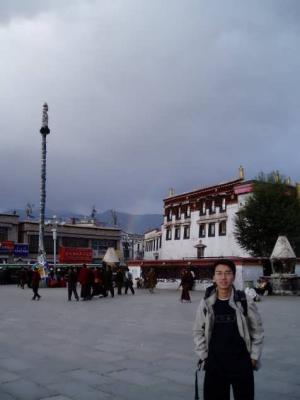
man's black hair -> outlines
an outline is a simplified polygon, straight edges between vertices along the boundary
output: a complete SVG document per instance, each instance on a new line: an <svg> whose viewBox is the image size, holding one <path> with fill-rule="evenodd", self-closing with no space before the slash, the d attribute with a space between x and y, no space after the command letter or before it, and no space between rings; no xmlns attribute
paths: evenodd
<svg viewBox="0 0 300 400"><path fill-rule="evenodd" d="M234 275L236 275L236 267L235 263L231 260L227 259L218 259L213 265L213 274L215 274L216 267L219 265L225 265L229 267Z"/></svg>

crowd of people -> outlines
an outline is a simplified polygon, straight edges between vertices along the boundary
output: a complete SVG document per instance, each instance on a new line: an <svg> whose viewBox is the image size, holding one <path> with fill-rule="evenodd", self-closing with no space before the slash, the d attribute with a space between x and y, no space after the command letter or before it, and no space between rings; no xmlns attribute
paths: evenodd
<svg viewBox="0 0 300 400"><path fill-rule="evenodd" d="M254 400L254 379L253 370L259 369L263 340L263 331L261 318L251 296L244 291L236 290L233 284L235 279L236 267L233 261L224 259L216 261L213 267L213 285L207 288L204 296L199 305L194 326L194 339L196 347L196 353L199 357L198 369L205 369L203 389L204 393L204 398L208 400L219 399L230 400L230 386L232 386L235 400ZM50 270L49 281L60 280L66 282L67 290L67 300L88 301L96 297L114 297L117 289L117 295L130 293L135 294L132 272L127 268L117 268L113 271L104 261L102 267L88 268L85 263L80 269L70 266L65 272ZM32 288L33 292L32 300L40 300L41 296L38 292L40 280L39 269L27 270L23 267L19 275L19 286L24 289L26 283ZM191 269L183 269L179 288L182 288L180 302L191 302L190 294L195 282L195 277ZM143 271L140 277L136 281L138 288L147 288L152 294L157 283L156 271L152 267L148 272ZM260 279L252 290L258 295L272 294L272 288L267 279ZM195 398L198 398L198 385L196 379L195 390ZM78 282L80 286L80 293L77 292ZM218 380L218 386L214 383Z"/></svg>
<svg viewBox="0 0 300 400"><path fill-rule="evenodd" d="M84 263L81 268L71 266L67 269L57 268L58 269L51 268L45 282L46 287L67 287L67 297L69 302L73 298L77 301L81 300L86 301L91 300L95 297L101 298L109 296L114 297L116 289L117 295L128 294L129 290L133 296L135 294L133 278L131 271L127 268L115 268L113 271L111 266L103 262L101 267L88 268ZM38 292L41 279L38 267L32 268L22 268L19 272L19 277L18 286L24 289L26 285L33 290L33 295L32 300L38 300L42 297ZM152 294L157 283L156 273L153 268L147 274L143 273L141 277L137 279L137 288L148 288ZM80 285L80 293L77 292L78 282Z"/></svg>
<svg viewBox="0 0 300 400"><path fill-rule="evenodd" d="M114 270L104 262L101 267L88 268L84 263L81 268L71 266L67 269L58 268L56 269L50 268L49 274L46 280L46 287L67 287L68 300L71 301L73 296L76 301L81 300L86 301L91 300L95 297L106 297L110 294L111 298L115 296L115 289L120 296L124 287L124 294L127 294L129 290L133 296L135 294L133 278L132 274L128 268L114 268ZM33 290L33 295L32 300L39 300L41 296L38 291L41 278L37 268L22 268L19 272L19 285L23 290L26 284ZM182 270L180 283L178 289L181 289L180 301L183 303L191 303L190 291L193 290L195 282L195 276L192 270L187 268ZM154 293L154 289L157 284L157 276L153 267L148 272L142 271L141 276L136 279L136 287L148 289L150 293ZM272 287L267 280L260 278L254 288L246 288L245 293L255 301L259 301L261 295L268 294L272 294ZM80 293L78 294L77 290L78 282L80 285Z"/></svg>

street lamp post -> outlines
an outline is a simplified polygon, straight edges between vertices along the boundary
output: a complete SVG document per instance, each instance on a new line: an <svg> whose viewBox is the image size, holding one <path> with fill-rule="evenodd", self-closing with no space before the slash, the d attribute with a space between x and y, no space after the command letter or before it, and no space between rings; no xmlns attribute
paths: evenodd
<svg viewBox="0 0 300 400"><path fill-rule="evenodd" d="M41 175L40 198L40 209L39 232L38 259L38 262L42 265L46 265L46 254L44 246L45 215L46 193L46 152L47 154L46 145L46 138L50 131L48 124L48 107L47 103L44 103L43 107L42 122L42 126L40 132L42 136L41 157Z"/></svg>
<svg viewBox="0 0 300 400"><path fill-rule="evenodd" d="M56 267L57 259L57 229L59 225L62 226L66 223L62 222L60 222L57 218L55 214L52 219L47 221L46 224L47 225L51 227L52 236L53 238L53 264L54 268Z"/></svg>
<svg viewBox="0 0 300 400"><path fill-rule="evenodd" d="M58 225L64 225L64 222L62 222L60 223L56 216L57 215L53 216L52 228L53 240L53 246L54 244L53 252L53 260L54 268L56 268L57 256L56 249L57 251L57 229Z"/></svg>
<svg viewBox="0 0 300 400"><path fill-rule="evenodd" d="M54 268L56 268L56 250L57 234L57 230L56 228L52 228L53 238L53 246L54 244L53 253L53 260Z"/></svg>

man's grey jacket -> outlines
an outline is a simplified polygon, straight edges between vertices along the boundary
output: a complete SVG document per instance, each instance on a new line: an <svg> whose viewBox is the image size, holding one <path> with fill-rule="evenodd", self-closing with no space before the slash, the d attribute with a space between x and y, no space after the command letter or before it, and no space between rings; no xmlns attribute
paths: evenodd
<svg viewBox="0 0 300 400"><path fill-rule="evenodd" d="M234 301L234 287L229 300L229 305L235 310L238 329L240 335L244 340L251 359L259 361L261 356L263 344L264 333L261 319L256 306L252 299L247 296L247 316L244 316L242 304ZM195 345L195 350L201 361L207 359L209 344L214 325L214 315L213 306L217 298L217 292L214 290L208 298L202 299L197 310L193 333Z"/></svg>

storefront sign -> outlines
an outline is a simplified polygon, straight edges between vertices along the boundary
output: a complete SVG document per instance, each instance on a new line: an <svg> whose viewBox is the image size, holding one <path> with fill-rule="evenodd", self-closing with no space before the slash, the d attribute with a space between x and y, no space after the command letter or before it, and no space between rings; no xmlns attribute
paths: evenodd
<svg viewBox="0 0 300 400"><path fill-rule="evenodd" d="M28 244L24 244L16 243L14 246L14 255L17 257L28 257L29 251L29 246Z"/></svg>
<svg viewBox="0 0 300 400"><path fill-rule="evenodd" d="M14 248L14 242L12 241L7 240L5 241L0 242L0 254L11 254L13 252Z"/></svg>
<svg viewBox="0 0 300 400"><path fill-rule="evenodd" d="M93 259L93 250L90 248L82 248L64 247L60 247L59 250L59 259L60 263L91 263Z"/></svg>

